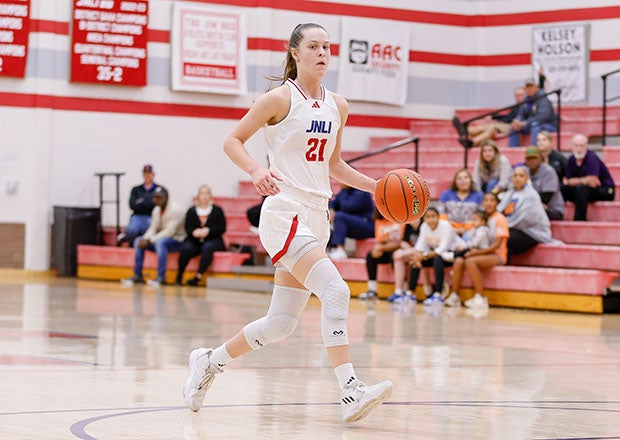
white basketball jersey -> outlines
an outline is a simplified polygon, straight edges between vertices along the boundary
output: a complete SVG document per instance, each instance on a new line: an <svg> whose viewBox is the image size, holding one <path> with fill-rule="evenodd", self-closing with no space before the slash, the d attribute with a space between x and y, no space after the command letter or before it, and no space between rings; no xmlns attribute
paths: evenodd
<svg viewBox="0 0 620 440"><path fill-rule="evenodd" d="M337 135L341 122L337 106L331 93L321 85L322 98L318 100L308 97L293 80L289 79L286 82L290 91L290 108L286 117L277 124L264 127L265 138L269 146L268 152L271 171L283 178L282 190L286 191L287 187L296 192L302 191L317 197L329 199L332 194L329 175L329 160L335 148Z"/></svg>

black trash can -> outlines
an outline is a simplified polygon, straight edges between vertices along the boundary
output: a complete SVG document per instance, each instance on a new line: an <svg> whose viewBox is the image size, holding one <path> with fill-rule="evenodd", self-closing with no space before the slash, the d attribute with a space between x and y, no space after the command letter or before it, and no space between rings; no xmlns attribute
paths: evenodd
<svg viewBox="0 0 620 440"><path fill-rule="evenodd" d="M99 238L100 208L78 207L68 207L54 206L54 224L52 240L53 256L53 267L57 269L58 275L63 276L76 276L77 272L77 244L99 244Z"/></svg>

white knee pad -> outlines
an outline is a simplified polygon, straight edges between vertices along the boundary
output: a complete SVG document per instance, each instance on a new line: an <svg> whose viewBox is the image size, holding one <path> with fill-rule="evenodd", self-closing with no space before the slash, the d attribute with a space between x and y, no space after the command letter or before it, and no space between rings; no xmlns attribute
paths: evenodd
<svg viewBox="0 0 620 440"><path fill-rule="evenodd" d="M258 349L266 345L283 339L293 333L297 325L297 319L293 317L282 314L271 317L266 316L248 324L244 328L244 335L248 343L253 350Z"/></svg>
<svg viewBox="0 0 620 440"><path fill-rule="evenodd" d="M247 342L250 347L255 350L271 343L276 342L285 338L294 332L300 316L304 309L310 294L307 290L275 285L270 306L266 316L248 324L244 328L244 335Z"/></svg>
<svg viewBox="0 0 620 440"><path fill-rule="evenodd" d="M318 296L322 304L321 322L323 342L326 347L339 346L348 344L348 339L346 321L348 314L350 295L350 289L334 265L327 257L316 262L309 271L304 284L309 289Z"/></svg>

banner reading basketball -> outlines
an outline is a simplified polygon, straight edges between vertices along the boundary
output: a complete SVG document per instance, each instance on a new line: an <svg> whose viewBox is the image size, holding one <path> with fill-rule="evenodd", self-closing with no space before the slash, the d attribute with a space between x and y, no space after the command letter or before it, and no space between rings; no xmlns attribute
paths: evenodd
<svg viewBox="0 0 620 440"><path fill-rule="evenodd" d="M147 43L148 0L127 1L123 0L74 0L71 66L71 81L80 82L141 86L146 85Z"/></svg>
<svg viewBox="0 0 620 440"><path fill-rule="evenodd" d="M409 24L398 22L347 17L342 19L342 28L339 53L340 65L338 78L338 92L350 100L382 102L389 104L404 105L407 97L407 79L409 56Z"/></svg>
<svg viewBox="0 0 620 440"><path fill-rule="evenodd" d="M25 72L28 49L28 44L30 24L30 0L0 0L0 76L21 77L25 77Z"/></svg>
<svg viewBox="0 0 620 440"><path fill-rule="evenodd" d="M172 49L172 89L177 90L231 94L246 94L246 73L245 62L246 44L245 17L242 11L201 6L196 4L176 2L173 6L173 17L171 41Z"/></svg>

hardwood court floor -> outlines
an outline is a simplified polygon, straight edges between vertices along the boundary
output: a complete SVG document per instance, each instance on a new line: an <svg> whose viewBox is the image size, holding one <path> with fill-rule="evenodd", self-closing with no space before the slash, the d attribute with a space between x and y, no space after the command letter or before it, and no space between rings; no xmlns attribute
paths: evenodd
<svg viewBox="0 0 620 440"><path fill-rule="evenodd" d="M597 316L491 308L487 316L470 316L465 310L445 309L429 315L420 305L393 310L383 301L371 307L353 298L351 302L350 337L356 373L368 383L390 378L396 387L390 400L359 423L349 425L342 423L336 381L321 344L319 302L311 300L295 333L286 340L232 362L216 380L201 411L195 414L184 407L181 393L187 372L187 357L192 348L219 344L249 321L264 315L271 295L189 287L154 290L144 286L124 289L118 283L4 276L0 275L0 439L391 439L620 439L620 315Z"/></svg>

